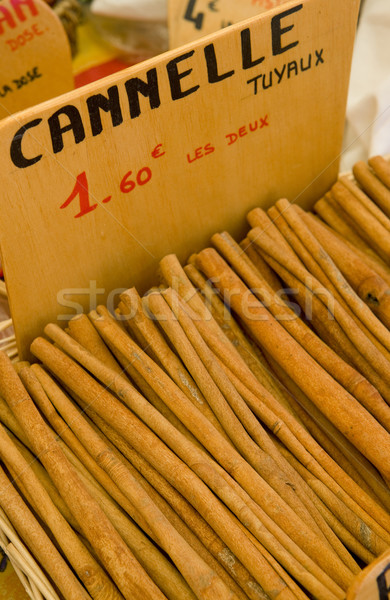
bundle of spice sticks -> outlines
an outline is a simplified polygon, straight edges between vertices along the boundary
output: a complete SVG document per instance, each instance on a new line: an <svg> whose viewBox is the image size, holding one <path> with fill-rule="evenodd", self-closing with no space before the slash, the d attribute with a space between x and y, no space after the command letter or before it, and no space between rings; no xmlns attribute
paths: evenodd
<svg viewBox="0 0 390 600"><path fill-rule="evenodd" d="M354 168L355 181L343 176L309 213L281 199L267 213L258 208L248 213L249 235L238 245L227 232L213 235L212 246L191 257L184 269L173 254L160 261L161 284L141 298L133 287L122 294L115 316L104 307L71 319L65 332L55 324L46 325L44 337L35 339L30 349L39 362L12 364L4 354L0 354L0 506L53 585L50 597L71 600L159 600L246 600L342 600L361 569L390 547L390 163L379 156Z"/></svg>

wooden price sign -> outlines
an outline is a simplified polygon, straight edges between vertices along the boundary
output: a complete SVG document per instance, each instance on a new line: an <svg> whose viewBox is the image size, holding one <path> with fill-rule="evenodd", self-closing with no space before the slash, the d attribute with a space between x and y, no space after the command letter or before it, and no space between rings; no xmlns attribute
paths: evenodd
<svg viewBox="0 0 390 600"><path fill-rule="evenodd" d="M101 301L113 306L117 289L136 285L142 290L156 282L156 263L165 253L176 252L181 260L208 244L211 233L227 228L236 237L244 232L245 212L257 205L269 205L281 196L307 205L326 191L337 175L351 58L359 0L295 0L270 11L80 89L6 119L0 125L1 178L0 235L2 258L21 357L27 356L29 344L49 320L62 320Z"/></svg>
<svg viewBox="0 0 390 600"><path fill-rule="evenodd" d="M0 120L11 114L73 89L72 61L69 43L64 29L58 17L43 0L0 0Z"/></svg>
<svg viewBox="0 0 390 600"><path fill-rule="evenodd" d="M194 40L200 37L256 15L267 10L283 5L288 0L168 0L168 18L170 47L173 48Z"/></svg>
<svg viewBox="0 0 390 600"><path fill-rule="evenodd" d="M388 600L390 596L390 552L387 552L376 560L362 571L356 578L347 595L347 600Z"/></svg>

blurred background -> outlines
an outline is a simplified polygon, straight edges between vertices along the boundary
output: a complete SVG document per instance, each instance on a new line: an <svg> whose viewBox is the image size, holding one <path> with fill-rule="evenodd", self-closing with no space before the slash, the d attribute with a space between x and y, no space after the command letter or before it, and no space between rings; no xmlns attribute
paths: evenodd
<svg viewBox="0 0 390 600"><path fill-rule="evenodd" d="M379 154L385 155L390 153L390 4L389 0L363 0L360 15L354 51L346 119L346 127L343 153L340 170L349 171L355 161Z"/></svg>

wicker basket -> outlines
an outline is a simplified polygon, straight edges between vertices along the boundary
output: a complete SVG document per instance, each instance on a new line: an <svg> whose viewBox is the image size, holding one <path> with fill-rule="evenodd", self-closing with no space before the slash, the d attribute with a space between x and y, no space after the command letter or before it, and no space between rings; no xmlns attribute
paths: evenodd
<svg viewBox="0 0 390 600"><path fill-rule="evenodd" d="M9 559L27 594L33 600L61 600L35 560L31 555L22 542L3 511L0 507L0 547Z"/></svg>

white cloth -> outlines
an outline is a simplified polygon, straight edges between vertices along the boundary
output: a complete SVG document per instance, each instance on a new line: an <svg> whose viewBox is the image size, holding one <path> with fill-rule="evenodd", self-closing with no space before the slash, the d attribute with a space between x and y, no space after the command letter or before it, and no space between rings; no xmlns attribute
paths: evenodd
<svg viewBox="0 0 390 600"><path fill-rule="evenodd" d="M390 0L364 0L361 13L354 50L347 110L346 129L344 144L344 151L341 163L341 171L350 170L356 160L365 160L375 154L390 154Z"/></svg>
<svg viewBox="0 0 390 600"><path fill-rule="evenodd" d="M161 23L166 23L168 17L167 0L93 0L91 10L94 14L135 21L143 21Z"/></svg>

